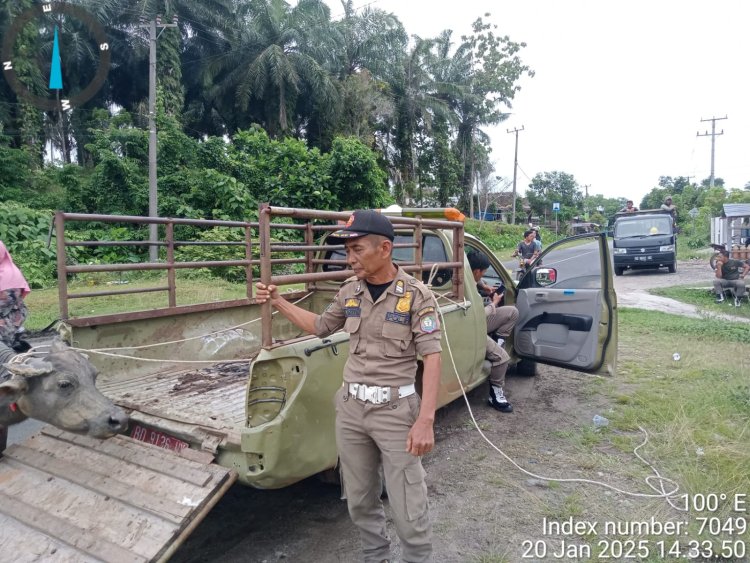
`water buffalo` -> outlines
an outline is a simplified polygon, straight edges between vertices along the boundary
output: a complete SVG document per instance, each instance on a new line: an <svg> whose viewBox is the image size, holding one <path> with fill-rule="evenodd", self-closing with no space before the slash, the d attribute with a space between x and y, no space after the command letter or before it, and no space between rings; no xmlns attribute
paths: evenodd
<svg viewBox="0 0 750 563"><path fill-rule="evenodd" d="M8 363L0 364L0 428L16 424L28 418L33 418L50 424L67 431L99 438L106 438L126 430L128 418L125 412L95 388L97 372L93 365L81 354L71 349L57 338L46 354L26 357L22 362L8 362L14 356L11 350L0 343L0 359Z"/></svg>

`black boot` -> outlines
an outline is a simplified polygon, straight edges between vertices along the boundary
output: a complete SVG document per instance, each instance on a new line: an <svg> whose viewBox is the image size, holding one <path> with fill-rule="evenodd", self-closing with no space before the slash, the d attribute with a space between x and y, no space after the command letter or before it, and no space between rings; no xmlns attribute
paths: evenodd
<svg viewBox="0 0 750 563"><path fill-rule="evenodd" d="M489 400L490 406L503 413L509 413L513 412L513 408L504 395L502 387L490 383Z"/></svg>

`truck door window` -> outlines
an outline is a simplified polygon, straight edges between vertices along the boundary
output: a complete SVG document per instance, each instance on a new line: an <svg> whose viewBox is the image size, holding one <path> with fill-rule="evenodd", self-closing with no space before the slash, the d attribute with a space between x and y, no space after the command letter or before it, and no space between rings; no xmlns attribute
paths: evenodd
<svg viewBox="0 0 750 563"><path fill-rule="evenodd" d="M491 287L496 287L502 284L504 285L503 279L497 271L492 263L491 259L489 267L484 274L482 278L483 282ZM474 248L467 244L465 247L465 251L467 255L471 252L477 252L486 255L483 251L478 249Z"/></svg>
<svg viewBox="0 0 750 563"><path fill-rule="evenodd" d="M447 262L448 258L443 241L433 234L425 234L422 241L423 249L423 262ZM415 260L415 248L394 248L393 255L394 262L402 264L413 264ZM452 270L444 270L440 269L433 279L433 285L439 287L444 285L451 281ZM346 260L345 250L333 250L327 252L325 258L329 260ZM413 242L413 236L397 234L394 241L395 244L408 244ZM327 264L322 269L326 272L334 272L346 269L345 265ZM429 270L422 273L422 278L425 283L429 280Z"/></svg>
<svg viewBox="0 0 750 563"><path fill-rule="evenodd" d="M423 235L423 262L447 262L448 258L444 244L437 236L430 234ZM449 269L439 269L435 274L432 280L433 287L443 287L451 281L453 271ZM430 271L424 271L421 279L426 283L429 281Z"/></svg>
<svg viewBox="0 0 750 563"><path fill-rule="evenodd" d="M600 289L602 282L602 260L598 240L593 237L589 240L574 240L560 243L543 255L543 265L539 268L552 268L556 270L556 282L549 287L556 290L563 289ZM519 284L519 288L525 288L534 287L534 275L526 275Z"/></svg>

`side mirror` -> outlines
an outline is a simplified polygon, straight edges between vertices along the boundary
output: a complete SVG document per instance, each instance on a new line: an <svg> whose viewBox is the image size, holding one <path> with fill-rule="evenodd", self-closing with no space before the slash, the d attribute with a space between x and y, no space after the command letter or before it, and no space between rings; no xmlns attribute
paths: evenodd
<svg viewBox="0 0 750 563"><path fill-rule="evenodd" d="M537 268L535 271L535 280L537 285L544 287L552 285L556 283L557 277L557 273L556 269L552 268Z"/></svg>

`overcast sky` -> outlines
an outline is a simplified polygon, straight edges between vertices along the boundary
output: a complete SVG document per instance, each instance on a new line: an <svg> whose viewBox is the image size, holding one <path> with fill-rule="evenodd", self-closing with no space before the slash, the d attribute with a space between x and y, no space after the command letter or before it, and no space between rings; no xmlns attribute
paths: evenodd
<svg viewBox="0 0 750 563"><path fill-rule="evenodd" d="M444 29L454 29L456 37L469 32L471 22L488 11L499 32L527 45L519 54L537 75L524 79L513 103L512 114L502 125L489 131L498 174L510 181L513 176L514 135L505 131L520 126L518 188L522 194L536 173L557 170L573 174L580 185L589 184L589 193L638 200L657 184L659 176L694 176L693 182L710 176L711 136L697 137L696 132L711 132L711 121L702 123L701 119L727 116L728 120L716 121L716 131L725 133L716 137L715 175L724 179L727 186L741 188L750 181L750 37L747 30L750 19L749 0L377 0L355 0L355 6L369 5L397 14L409 33L431 38ZM335 17L342 14L340 0L327 0Z"/></svg>

